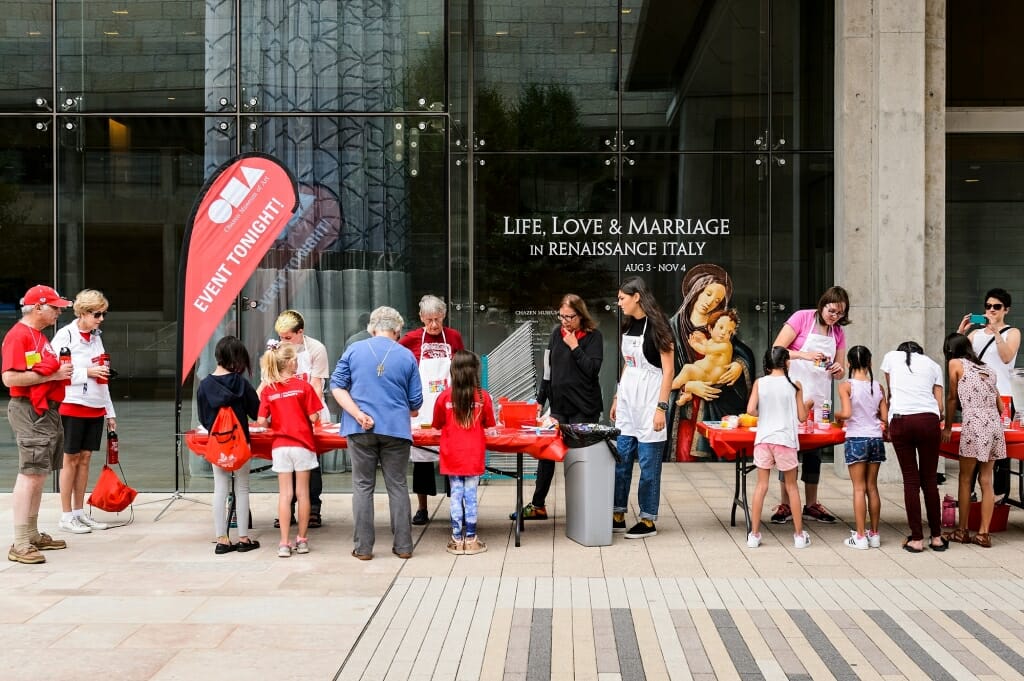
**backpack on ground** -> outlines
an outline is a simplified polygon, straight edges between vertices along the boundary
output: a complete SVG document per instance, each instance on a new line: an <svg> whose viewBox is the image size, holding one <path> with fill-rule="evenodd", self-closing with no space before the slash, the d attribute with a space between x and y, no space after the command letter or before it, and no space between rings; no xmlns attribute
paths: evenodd
<svg viewBox="0 0 1024 681"><path fill-rule="evenodd" d="M219 410L210 430L204 458L213 465L228 471L235 471L248 462L252 455L251 448L245 437L245 432L233 409L227 406L222 406Z"/></svg>

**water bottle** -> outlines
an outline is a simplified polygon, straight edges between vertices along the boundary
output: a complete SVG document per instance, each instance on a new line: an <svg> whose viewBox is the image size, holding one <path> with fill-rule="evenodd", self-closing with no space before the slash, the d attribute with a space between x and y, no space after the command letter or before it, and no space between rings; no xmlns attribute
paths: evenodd
<svg viewBox="0 0 1024 681"><path fill-rule="evenodd" d="M59 362L62 367L67 364L71 364L72 361L70 348L66 347L62 347L59 352ZM64 386L69 386L71 383L70 378L64 381Z"/></svg>
<svg viewBox="0 0 1024 681"><path fill-rule="evenodd" d="M823 423L830 423L832 415L832 405L830 399L826 398L822 403L820 413L820 421Z"/></svg>
<svg viewBox="0 0 1024 681"><path fill-rule="evenodd" d="M946 494L942 502L941 523L943 527L951 528L956 526L956 518L957 504L955 499L951 495Z"/></svg>
<svg viewBox="0 0 1024 681"><path fill-rule="evenodd" d="M119 463L119 442L117 433L113 429L107 432L107 465L115 465Z"/></svg>

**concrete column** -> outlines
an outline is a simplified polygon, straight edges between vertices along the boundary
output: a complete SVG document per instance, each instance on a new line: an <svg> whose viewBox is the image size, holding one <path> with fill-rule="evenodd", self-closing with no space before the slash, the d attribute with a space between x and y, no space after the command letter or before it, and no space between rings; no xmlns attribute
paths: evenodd
<svg viewBox="0 0 1024 681"><path fill-rule="evenodd" d="M836 4L835 117L836 280L850 291L852 324L846 328L848 346L863 344L873 351L876 371L883 355L904 340L918 340L932 358L940 361L944 306L944 184L945 4L943 0L849 0ZM890 465L884 466L879 479L900 480L899 470L890 447ZM845 465L837 452L836 471L845 476Z"/></svg>

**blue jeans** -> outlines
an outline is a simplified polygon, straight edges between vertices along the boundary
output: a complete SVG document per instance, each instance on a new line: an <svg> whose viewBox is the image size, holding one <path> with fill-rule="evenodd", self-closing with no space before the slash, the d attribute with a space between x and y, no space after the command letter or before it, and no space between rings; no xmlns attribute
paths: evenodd
<svg viewBox="0 0 1024 681"><path fill-rule="evenodd" d="M643 519L657 520L660 498L660 480L662 464L662 456L666 442L638 442L636 437L619 435L616 443L621 462L616 464L614 490L613 512L626 513L634 459L638 459L640 468L640 477L638 489L639 517Z"/></svg>

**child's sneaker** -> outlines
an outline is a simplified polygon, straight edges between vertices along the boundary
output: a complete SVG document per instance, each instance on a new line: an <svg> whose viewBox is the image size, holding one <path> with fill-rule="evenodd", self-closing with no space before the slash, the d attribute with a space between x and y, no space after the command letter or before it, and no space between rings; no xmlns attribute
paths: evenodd
<svg viewBox="0 0 1024 681"><path fill-rule="evenodd" d="M760 533L754 533L752 532L748 534L747 541L747 548L757 548L760 546L762 537Z"/></svg>
<svg viewBox="0 0 1024 681"><path fill-rule="evenodd" d="M880 548L880 533L869 530L867 536L870 548Z"/></svg>
<svg viewBox="0 0 1024 681"><path fill-rule="evenodd" d="M847 547L859 550L866 550L870 548L869 537L862 535L858 535L856 531L852 530L850 532L850 537L845 540L844 543Z"/></svg>
<svg viewBox="0 0 1024 681"><path fill-rule="evenodd" d="M280 544L278 551L278 557L285 558L291 557L292 553L292 547L288 544Z"/></svg>
<svg viewBox="0 0 1024 681"><path fill-rule="evenodd" d="M803 549L810 545L811 540L808 532L805 530L798 534L794 534L794 548L799 549Z"/></svg>
<svg viewBox="0 0 1024 681"><path fill-rule="evenodd" d="M300 554L308 554L309 550L308 539L304 538L297 538L295 546L295 553Z"/></svg>
<svg viewBox="0 0 1024 681"><path fill-rule="evenodd" d="M813 519L823 523L833 524L837 521L836 517L827 511L827 510L820 502L813 505L805 505L803 508L803 517Z"/></svg>
<svg viewBox="0 0 1024 681"><path fill-rule="evenodd" d="M792 519L792 512L788 504L779 504L770 519L770 522L774 524L783 524Z"/></svg>
<svg viewBox="0 0 1024 681"><path fill-rule="evenodd" d="M446 548L447 552L453 555L465 555L464 540L451 537L448 541Z"/></svg>

